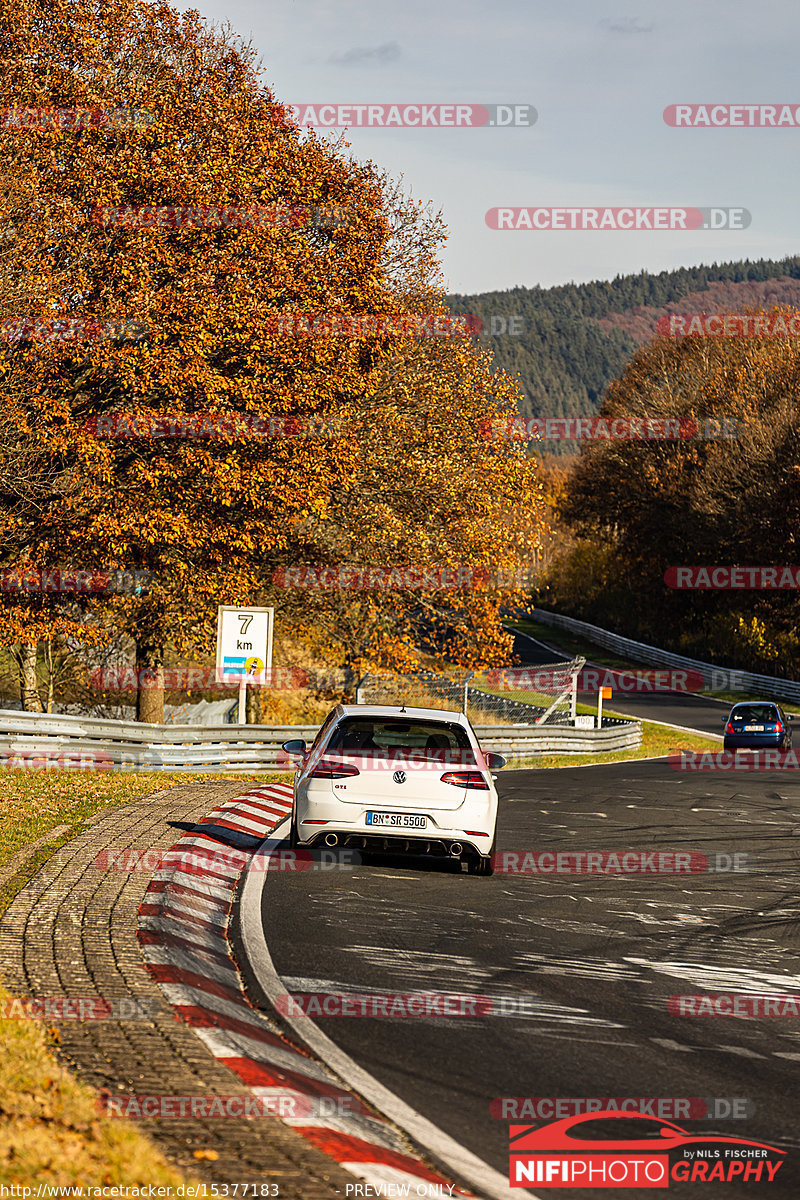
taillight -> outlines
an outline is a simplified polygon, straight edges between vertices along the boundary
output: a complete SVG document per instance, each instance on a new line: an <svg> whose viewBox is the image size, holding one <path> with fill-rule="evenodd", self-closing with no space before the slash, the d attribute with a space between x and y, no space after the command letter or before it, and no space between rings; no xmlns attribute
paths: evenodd
<svg viewBox="0 0 800 1200"><path fill-rule="evenodd" d="M451 772L447 772L441 776L441 781L455 786L480 790L489 790L489 786L481 773L477 771L455 771Z"/></svg>
<svg viewBox="0 0 800 1200"><path fill-rule="evenodd" d="M309 772L309 777L329 779L333 779L356 776L360 774L359 769L352 764L344 762L328 761L323 760L315 766L313 770Z"/></svg>
<svg viewBox="0 0 800 1200"><path fill-rule="evenodd" d="M783 727L780 721L777 721L775 725L775 732L782 733L783 731Z"/></svg>
<svg viewBox="0 0 800 1200"><path fill-rule="evenodd" d="M734 728L732 722L729 721L726 727L725 733L732 733L734 732Z"/></svg>

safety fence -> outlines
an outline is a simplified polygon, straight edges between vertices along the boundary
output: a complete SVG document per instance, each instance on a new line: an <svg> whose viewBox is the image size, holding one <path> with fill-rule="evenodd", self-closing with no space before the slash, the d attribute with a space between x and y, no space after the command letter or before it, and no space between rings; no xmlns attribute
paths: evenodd
<svg viewBox="0 0 800 1200"><path fill-rule="evenodd" d="M358 690L359 703L442 708L466 713L472 722L499 725L540 724L575 726L578 675L586 662L583 657L557 664L547 672L539 672L534 687L519 686L519 679L513 679L514 671L461 672L457 678L430 671L423 671L407 674L369 672L363 677Z"/></svg>
<svg viewBox="0 0 800 1200"><path fill-rule="evenodd" d="M708 691L738 692L800 703L800 681L730 669L676 654L621 636L591 624L566 616L537 608L534 619L538 622L573 633L599 646L611 650L628 659L641 664L693 670L703 675Z"/></svg>
<svg viewBox="0 0 800 1200"><path fill-rule="evenodd" d="M300 738L311 744L319 725L228 726L146 725L131 722L0 710L0 765L19 768L175 772L259 772L287 770L286 754L280 750L284 741ZM642 726L636 721L604 720L602 730L526 724L507 726L482 724L473 726L482 747L516 760L548 752L587 753L635 748L641 743Z"/></svg>

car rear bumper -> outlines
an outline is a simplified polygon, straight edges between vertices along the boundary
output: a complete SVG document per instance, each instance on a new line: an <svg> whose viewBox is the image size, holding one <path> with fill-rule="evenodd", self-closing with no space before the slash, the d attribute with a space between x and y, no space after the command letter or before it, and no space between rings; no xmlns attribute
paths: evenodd
<svg viewBox="0 0 800 1200"><path fill-rule="evenodd" d="M754 750L763 749L782 749L786 744L786 733L776 734L730 735L725 735L723 741L723 750L750 749Z"/></svg>
<svg viewBox="0 0 800 1200"><path fill-rule="evenodd" d="M342 805L334 800L310 799L298 802L297 819L298 843L305 846L324 845L328 834L336 835L338 845L358 849L390 849L405 853L449 853L452 843L460 843L465 851L487 856L493 846L496 817L496 800L488 793L475 793L481 796L480 801L467 800L456 810L427 809L405 810L390 809L386 802ZM376 826L367 824L366 813L376 811L400 811L412 817L423 816L427 819L425 828Z"/></svg>
<svg viewBox="0 0 800 1200"><path fill-rule="evenodd" d="M309 849L330 848L326 838L330 834L336 837L335 847L347 850L382 852L393 854L414 856L449 857L488 856L492 842L488 838L485 849L475 844L477 840L455 832L452 837L442 835L428 838L417 836L402 837L396 834L365 834L331 828L323 833L318 833L308 843L301 840L300 845Z"/></svg>

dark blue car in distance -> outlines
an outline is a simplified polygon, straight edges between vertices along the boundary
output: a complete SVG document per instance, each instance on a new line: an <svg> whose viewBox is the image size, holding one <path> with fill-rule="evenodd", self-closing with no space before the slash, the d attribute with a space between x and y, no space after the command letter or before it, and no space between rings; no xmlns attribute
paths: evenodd
<svg viewBox="0 0 800 1200"><path fill-rule="evenodd" d="M789 720L779 705L772 702L740 702L733 706L725 724L724 741L724 750L774 748L786 750L791 749L792 735Z"/></svg>

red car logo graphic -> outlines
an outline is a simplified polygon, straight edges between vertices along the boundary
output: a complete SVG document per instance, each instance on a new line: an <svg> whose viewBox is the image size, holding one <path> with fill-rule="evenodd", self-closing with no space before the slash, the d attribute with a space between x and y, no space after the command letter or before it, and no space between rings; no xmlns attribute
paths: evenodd
<svg viewBox="0 0 800 1200"><path fill-rule="evenodd" d="M590 1114L579 1114L538 1127L511 1124L510 1129L510 1186L563 1187L669 1187L670 1180L677 1182L772 1182L784 1159L784 1151L774 1146L749 1139L713 1134L692 1134L676 1124L628 1111L606 1110ZM614 1125L623 1122L617 1134Z"/></svg>

